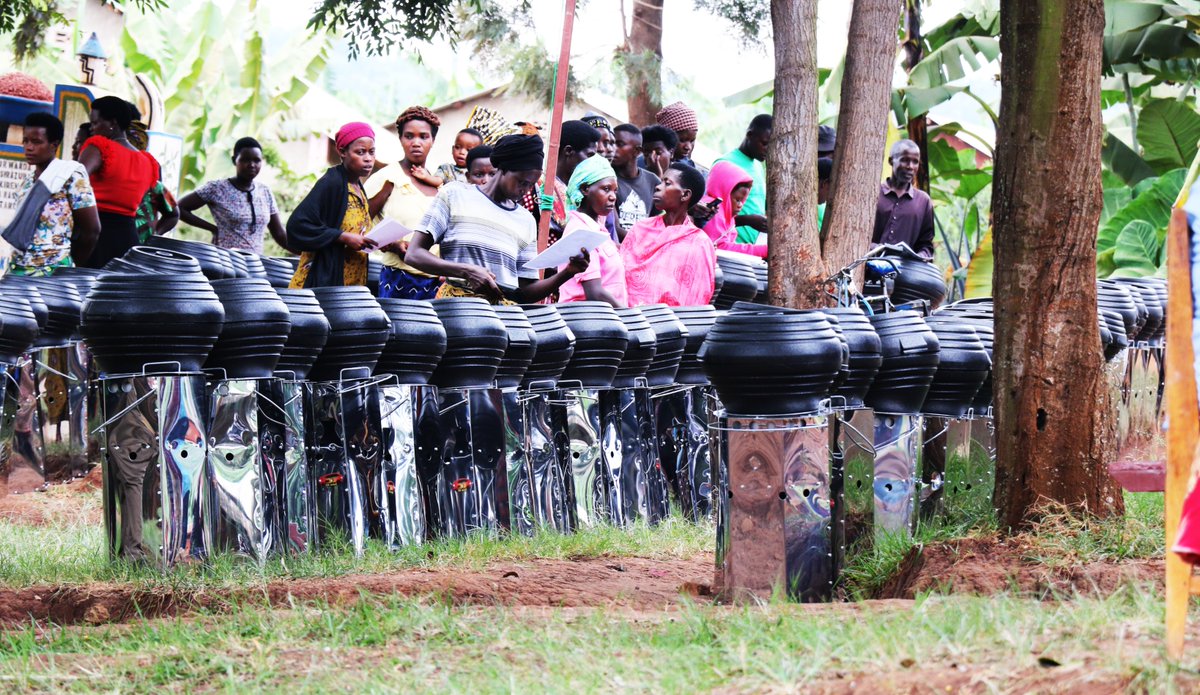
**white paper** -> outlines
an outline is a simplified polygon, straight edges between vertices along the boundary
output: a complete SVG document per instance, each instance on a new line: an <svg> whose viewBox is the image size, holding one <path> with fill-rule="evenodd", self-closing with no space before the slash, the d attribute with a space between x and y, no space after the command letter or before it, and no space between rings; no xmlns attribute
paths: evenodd
<svg viewBox="0 0 1200 695"><path fill-rule="evenodd" d="M525 264L525 268L534 269L557 268L567 263L571 257L579 255L581 248L586 249L589 253L606 240L611 239L607 231L597 231L580 228L573 231L563 237L543 252Z"/></svg>
<svg viewBox="0 0 1200 695"><path fill-rule="evenodd" d="M385 218L370 231L366 234L366 238L376 241L377 247L381 248L390 244L400 241L410 234L412 230L405 227L393 219Z"/></svg>

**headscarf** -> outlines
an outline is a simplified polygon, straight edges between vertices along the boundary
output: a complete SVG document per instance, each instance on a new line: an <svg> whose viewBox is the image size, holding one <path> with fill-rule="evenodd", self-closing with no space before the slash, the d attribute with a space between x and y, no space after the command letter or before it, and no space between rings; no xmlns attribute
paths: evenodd
<svg viewBox="0 0 1200 695"><path fill-rule="evenodd" d="M677 132L698 129L698 121L695 111L680 100L674 103L664 107L656 114L656 122L661 125Z"/></svg>
<svg viewBox="0 0 1200 695"><path fill-rule="evenodd" d="M579 119L599 131L607 131L610 135L613 134L613 130L606 117L590 112Z"/></svg>
<svg viewBox="0 0 1200 695"><path fill-rule="evenodd" d="M501 137L492 150L491 161L495 169L507 171L525 171L543 168L544 160L543 141L539 135L518 135L514 134Z"/></svg>
<svg viewBox="0 0 1200 695"><path fill-rule="evenodd" d="M134 147L141 151L147 151L149 145L148 128L147 124L139 120L133 120L126 132L126 137Z"/></svg>
<svg viewBox="0 0 1200 695"><path fill-rule="evenodd" d="M337 132L335 139L335 145L338 150L343 150L356 140L364 137L375 138L375 134L373 129L369 124L361 122L350 122L343 125Z"/></svg>
<svg viewBox="0 0 1200 695"><path fill-rule="evenodd" d="M706 188L706 194L700 202L707 203L717 198L722 201L716 213L705 226L704 230L718 249L730 250L762 257L766 256L766 246L757 244L740 244L736 243L737 233L733 209L732 194L735 188L742 184L753 185L753 179L750 174L732 162L723 160L717 162L709 172Z"/></svg>
<svg viewBox="0 0 1200 695"><path fill-rule="evenodd" d="M567 185L567 203L568 210L575 210L581 205L583 198L582 187L587 186L608 178L616 178L616 173L607 159L601 156L594 155L585 159L577 165Z"/></svg>

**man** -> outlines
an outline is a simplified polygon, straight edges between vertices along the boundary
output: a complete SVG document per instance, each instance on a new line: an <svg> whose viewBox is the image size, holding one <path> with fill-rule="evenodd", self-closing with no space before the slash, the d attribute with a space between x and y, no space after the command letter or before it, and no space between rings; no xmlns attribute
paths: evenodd
<svg viewBox="0 0 1200 695"><path fill-rule="evenodd" d="M661 178L669 167L673 160L674 151L679 141L673 130L660 125L652 125L641 130L643 162L639 165Z"/></svg>
<svg viewBox="0 0 1200 695"><path fill-rule="evenodd" d="M826 125L820 125L818 131L818 144L817 149L819 158L828 158L832 160L836 146L836 131L832 126Z"/></svg>
<svg viewBox="0 0 1200 695"><path fill-rule="evenodd" d="M560 146L555 174L556 178L553 196L543 194L542 209L551 211L549 240L552 244L560 238L567 219L566 192L566 184L577 165L585 159L596 154L601 135L595 128L580 120L570 120L562 122Z"/></svg>
<svg viewBox="0 0 1200 695"><path fill-rule="evenodd" d="M716 161L731 161L752 176L753 182L750 193L739 214L735 218L738 228L737 243L757 243L759 234L767 232L765 184L766 180L764 163L773 128L773 117L767 114L760 114L751 121L742 144L738 148Z"/></svg>
<svg viewBox="0 0 1200 695"><path fill-rule="evenodd" d="M636 126L629 124L622 124L615 127L616 151L612 164L618 179L618 192L616 209L618 234L622 240L634 223L653 215L653 194L660 182L660 177L638 166L637 160L642 148L642 132Z"/></svg>
<svg viewBox="0 0 1200 695"><path fill-rule="evenodd" d="M818 229L822 229L826 205L830 195L833 160L827 157L820 157L817 162L818 172L817 210L818 214Z"/></svg>
<svg viewBox="0 0 1200 695"><path fill-rule="evenodd" d="M698 168L692 159L692 155L697 137L698 131L698 121L695 111L682 102L678 101L663 108L656 115L657 124L670 129L676 134L677 140L673 153L672 161L686 164L693 167Z"/></svg>
<svg viewBox="0 0 1200 695"><path fill-rule="evenodd" d="M927 194L912 185L920 164L920 153L918 145L910 139L899 140L892 148L888 160L893 169L892 174L880 188L872 244L897 244L904 243L924 258L929 259L933 258L934 222L931 200Z"/></svg>
<svg viewBox="0 0 1200 695"><path fill-rule="evenodd" d="M8 227L3 230L3 238L13 247L10 272L17 275L46 276L58 268L86 262L91 255L100 233L100 225L95 197L86 171L82 165L72 161L59 159L55 156L64 136L64 126L56 117L45 113L32 113L24 120L23 141L25 159L33 168L20 184L17 191L18 206L14 217Z"/></svg>

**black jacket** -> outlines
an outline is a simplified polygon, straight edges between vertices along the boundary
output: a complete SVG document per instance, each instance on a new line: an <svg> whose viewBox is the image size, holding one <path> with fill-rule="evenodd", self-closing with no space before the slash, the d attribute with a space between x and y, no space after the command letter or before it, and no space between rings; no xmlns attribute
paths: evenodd
<svg viewBox="0 0 1200 695"><path fill-rule="evenodd" d="M289 247L295 250L313 252L313 259L304 287L342 286L346 247L338 241L342 231L341 226L348 208L348 186L351 176L341 164L330 168L318 181L288 219L286 230Z"/></svg>

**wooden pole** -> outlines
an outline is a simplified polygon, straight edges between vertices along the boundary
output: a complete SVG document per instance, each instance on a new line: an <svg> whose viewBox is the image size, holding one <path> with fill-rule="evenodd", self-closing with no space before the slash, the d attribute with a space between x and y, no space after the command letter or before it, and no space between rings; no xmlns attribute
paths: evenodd
<svg viewBox="0 0 1200 695"><path fill-rule="evenodd" d="M557 65L547 158L544 174L544 190L554 191L558 155L560 147L562 119L567 93L570 51L576 4L576 0L565 0L565 6L559 59ZM548 245L548 239L551 211L541 211L538 228L538 249L539 253L545 250Z"/></svg>
<svg viewBox="0 0 1200 695"><path fill-rule="evenodd" d="M1192 338L1193 316L1189 234L1186 212L1176 207L1172 213L1167 236L1168 280L1168 297L1165 376L1167 431L1167 461L1165 493L1166 573L1166 622L1167 652L1171 658L1182 658L1191 583L1192 567L1173 551L1200 430Z"/></svg>

